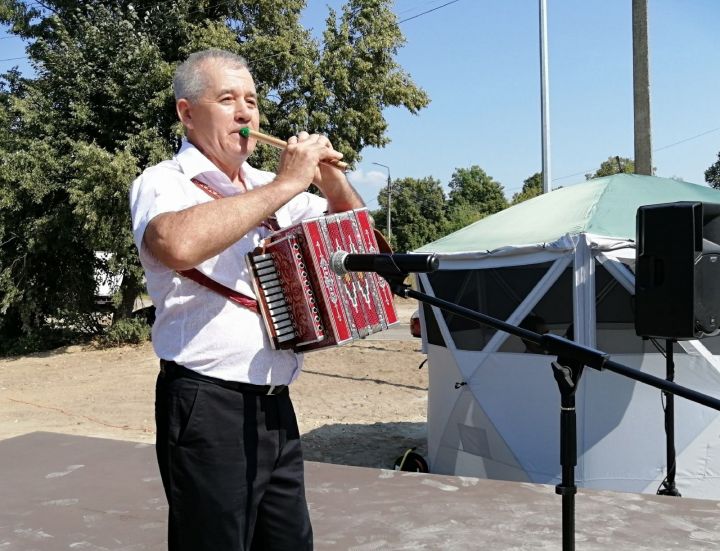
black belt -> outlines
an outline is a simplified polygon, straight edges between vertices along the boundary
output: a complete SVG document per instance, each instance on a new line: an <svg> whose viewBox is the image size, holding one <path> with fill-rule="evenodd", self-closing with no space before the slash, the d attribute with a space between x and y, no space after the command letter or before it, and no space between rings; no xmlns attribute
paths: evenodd
<svg viewBox="0 0 720 551"><path fill-rule="evenodd" d="M176 363L162 359L160 361L160 369L162 374L167 377L176 378L188 378L214 384L226 388L242 392L247 392L260 395L277 395L287 391L288 385L256 385L233 381L229 381L201 374Z"/></svg>

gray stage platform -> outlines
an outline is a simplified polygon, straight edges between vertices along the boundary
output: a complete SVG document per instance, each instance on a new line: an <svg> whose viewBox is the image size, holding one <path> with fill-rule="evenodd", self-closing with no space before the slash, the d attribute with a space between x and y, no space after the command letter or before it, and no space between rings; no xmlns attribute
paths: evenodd
<svg viewBox="0 0 720 551"><path fill-rule="evenodd" d="M549 486L432 475L425 475L307 462L308 495L314 527L317 550L469 550L473 549L516 550L561 549L560 499ZM95 551L108 550L140 551L164 549L166 505L155 463L153 446L128 442L46 433L34 433L0 442L0 551L63 550ZM581 491L577 497L577 550L613 550L720 549L720 502L605 492Z"/></svg>

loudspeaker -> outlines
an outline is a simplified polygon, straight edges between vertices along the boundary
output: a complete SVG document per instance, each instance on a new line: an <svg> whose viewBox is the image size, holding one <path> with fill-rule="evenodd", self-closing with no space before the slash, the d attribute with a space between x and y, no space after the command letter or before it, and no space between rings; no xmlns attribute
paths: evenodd
<svg viewBox="0 0 720 551"><path fill-rule="evenodd" d="M643 206L637 212L635 306L635 327L637 335L676 340L689 340L717 334L720 330L720 204L693 202L678 202Z"/></svg>

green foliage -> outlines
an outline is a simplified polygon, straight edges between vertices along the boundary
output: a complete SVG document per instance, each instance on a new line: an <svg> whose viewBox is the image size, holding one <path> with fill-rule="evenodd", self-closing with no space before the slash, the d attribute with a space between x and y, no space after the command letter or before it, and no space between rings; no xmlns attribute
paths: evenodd
<svg viewBox="0 0 720 551"><path fill-rule="evenodd" d="M392 226L392 247L399 252L411 251L471 224L484 217L502 210L508 206L501 184L495 181L476 165L469 168L456 169L449 184L450 194L446 197L440 181L431 177L397 179L392 182L391 222ZM380 208L373 212L376 227L387 235L387 189L383 188L377 197Z"/></svg>
<svg viewBox="0 0 720 551"><path fill-rule="evenodd" d="M391 186L392 199L391 204L391 213L392 245L395 251L402 252L411 251L427 243L435 240L443 236L447 222L445 204L445 196L439 181L431 177L421 179L405 178L392 181ZM373 213L376 227L387 235L386 213L387 205L387 189L383 189L378 196L380 208Z"/></svg>
<svg viewBox="0 0 720 551"><path fill-rule="evenodd" d="M475 165L469 168L460 168L455 171L449 184L450 192L449 196L447 233L455 231L484 217L507 208L508 204L503 192L503 187L478 166Z"/></svg>
<svg viewBox="0 0 720 551"><path fill-rule="evenodd" d="M466 203L457 203L448 208L448 217L445 225L443 229L443 235L450 234L478 221L486 216L486 215L473 205Z"/></svg>
<svg viewBox="0 0 720 551"><path fill-rule="evenodd" d="M705 181L712 187L716 189L720 189L720 152L718 155L718 160L705 171Z"/></svg>
<svg viewBox="0 0 720 551"><path fill-rule="evenodd" d="M522 202L540 195L543 193L543 182L542 173L538 172L524 180L522 190L518 193L514 194L511 201L512 206Z"/></svg>
<svg viewBox="0 0 720 551"><path fill-rule="evenodd" d="M349 0L339 16L330 10L323 44L317 43L299 23L305 0L252 0L208 3L189 0L171 2L50 0L43 2L0 0L0 21L11 25L11 33L25 39L36 76L24 79L16 70L0 75L0 342L40 342L56 332L84 335L105 331L94 310L95 269L123 274L123 284L113 301L116 332L131 334L125 322L142 287L142 273L130 230L127 195L132 180L147 166L170 156L180 143L181 129L175 114L171 83L174 67L192 51L217 46L239 53L249 59L261 96L262 125L281 137L302 128L327 134L352 164L365 145L385 146L387 125L381 111L388 106L402 106L414 113L429 103L426 93L415 86L394 60L403 39L387 0ZM278 152L261 147L252 162L262 168L273 168ZM99 258L94 251L111 252L109 259Z"/></svg>
<svg viewBox="0 0 720 551"><path fill-rule="evenodd" d="M635 168L633 159L616 156L610 156L607 160L602 162L597 172L585 174L586 180L623 173L634 173Z"/></svg>
<svg viewBox="0 0 720 551"><path fill-rule="evenodd" d="M14 339L5 338L0 341L0 356L13 356L22 355L38 351L60 347L79 342L78 334L71 330L65 329L61 327L45 327L40 330L28 333L20 333Z"/></svg>
<svg viewBox="0 0 720 551"><path fill-rule="evenodd" d="M324 38L325 48L320 58L319 71L326 88L315 86L311 92L319 91L309 102L310 126L328 124L334 146L345 155L344 160L351 162L357 159L356 152L367 146L384 147L390 140L385 136L387 125L382 112L388 106L402 106L415 114L430 102L425 92L413 85L409 75L393 60L404 39L398 27L396 18L384 0L349 0L343 8L340 17L331 9Z"/></svg>
<svg viewBox="0 0 720 551"><path fill-rule="evenodd" d="M112 325L99 340L100 346L119 346L125 344L140 344L150 339L151 327L142 319L130 318L120 320Z"/></svg>

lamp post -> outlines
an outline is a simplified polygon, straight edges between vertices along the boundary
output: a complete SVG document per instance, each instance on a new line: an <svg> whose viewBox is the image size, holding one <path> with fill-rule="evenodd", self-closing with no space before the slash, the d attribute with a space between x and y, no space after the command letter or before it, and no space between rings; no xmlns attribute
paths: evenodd
<svg viewBox="0 0 720 551"><path fill-rule="evenodd" d="M391 242L391 184L390 167L381 163L373 162L372 164L386 168L388 173L387 180L387 230L388 242Z"/></svg>

